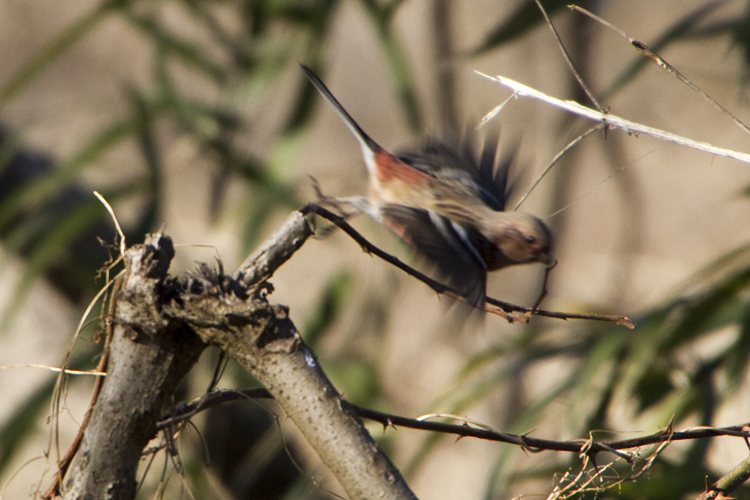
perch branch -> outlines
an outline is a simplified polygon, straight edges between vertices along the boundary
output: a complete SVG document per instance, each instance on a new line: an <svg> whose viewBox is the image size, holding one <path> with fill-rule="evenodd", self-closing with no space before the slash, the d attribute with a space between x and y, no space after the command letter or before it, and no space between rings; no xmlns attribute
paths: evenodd
<svg viewBox="0 0 750 500"><path fill-rule="evenodd" d="M372 254L393 265L432 288L436 293L449 295L460 300L460 293L456 290L433 279L407 265L397 258L381 250L368 241L355 230L341 217L315 204L309 204L298 210L303 214L314 213L330 221L352 238L366 252ZM621 315L582 314L551 311L520 306L488 297L485 299L489 305L500 309L506 313L520 312L526 315L534 315L566 320L571 319L593 320L614 322L630 328L635 327L628 317ZM526 321L527 317L517 317L511 316L507 318L511 321ZM488 312L497 313L492 307L486 307Z"/></svg>

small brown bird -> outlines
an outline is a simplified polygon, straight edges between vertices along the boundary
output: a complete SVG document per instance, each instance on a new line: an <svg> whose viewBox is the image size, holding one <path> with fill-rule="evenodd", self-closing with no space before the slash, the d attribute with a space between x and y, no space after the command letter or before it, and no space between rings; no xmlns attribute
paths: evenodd
<svg viewBox="0 0 750 500"><path fill-rule="evenodd" d="M443 141L431 139L415 150L393 155L381 147L363 131L318 77L306 65L301 65L309 79L360 142L369 174L369 201L361 198L351 200L355 207L392 228L396 233L436 266L440 274L473 306L484 308L487 272L513 265L538 262L549 266L554 263L550 231L542 221L529 214L503 211L508 193L508 164L496 169L496 144L486 144L478 161L467 141L457 147Z"/></svg>

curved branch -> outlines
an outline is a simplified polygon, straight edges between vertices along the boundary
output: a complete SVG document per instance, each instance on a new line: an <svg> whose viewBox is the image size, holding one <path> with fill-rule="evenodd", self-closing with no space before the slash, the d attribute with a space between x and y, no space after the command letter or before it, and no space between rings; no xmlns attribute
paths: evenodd
<svg viewBox="0 0 750 500"><path fill-rule="evenodd" d="M299 213L306 215L312 213L327 219L346 233L366 252L374 255L391 264L424 283L439 294L445 294L460 300L460 293L456 290L433 279L409 266L397 258L383 251L368 241L349 225L344 218L318 205L311 203L299 209ZM565 320L572 319L592 320L613 322L631 328L635 328L628 316L618 315L585 314L561 312L525 307L487 297L486 300L489 305L498 308L506 313L521 312L525 316L511 316L500 314L511 322L518 321L526 321L529 315L533 315ZM498 313L496 309L487 306L487 312Z"/></svg>
<svg viewBox="0 0 750 500"><path fill-rule="evenodd" d="M246 301L222 290L222 276L193 277L195 282L185 289L198 292L186 292L164 306L163 314L174 321L188 325L206 342L218 346L241 365L261 383L293 422L352 499L412 500L416 498L390 460L377 446L362 424L351 411L323 372L314 354L303 341L289 317L287 307L268 304L263 297L252 297Z"/></svg>
<svg viewBox="0 0 750 500"><path fill-rule="evenodd" d="M341 400L341 405L360 417L379 422L385 427L400 427L423 430L514 444L532 452L549 451L562 451L593 454L604 452L616 453L623 458L629 458L616 452L649 445L683 440L702 439L720 436L729 436L750 438L750 424L741 424L725 427L698 427L677 431L666 428L649 435L624 440L608 441L597 441L590 439L577 439L561 441L537 438L524 434L516 434L499 432L486 427L481 428L464 424L459 425L405 417L366 408ZM160 429L190 418L201 411L227 402L251 398L268 399L274 396L267 390L260 387L251 389L221 390L206 394L194 402L175 409L157 424Z"/></svg>

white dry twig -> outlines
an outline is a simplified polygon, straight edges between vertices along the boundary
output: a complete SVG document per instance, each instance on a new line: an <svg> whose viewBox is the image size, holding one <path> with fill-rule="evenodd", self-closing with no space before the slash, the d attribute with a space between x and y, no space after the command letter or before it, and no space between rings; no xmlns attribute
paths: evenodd
<svg viewBox="0 0 750 500"><path fill-rule="evenodd" d="M0 366L0 370L6 369L23 368L39 368L48 370L54 372L63 372L68 375L83 375L106 376L106 373L94 370L82 370L64 369L60 367L38 364L18 364L16 365L6 365Z"/></svg>
<svg viewBox="0 0 750 500"><path fill-rule="evenodd" d="M630 134L642 134L716 155L733 159L742 162L750 164L750 154L744 153L715 146L708 143L694 140L655 128L646 126L611 114L600 112L569 100L564 101L547 95L542 92L511 79L501 76L492 77L477 71L478 74L509 88L514 91L516 95L530 97L560 108L577 115L602 123L610 128L619 128Z"/></svg>
<svg viewBox="0 0 750 500"><path fill-rule="evenodd" d="M652 60L655 64L674 76L692 90L697 93L721 112L728 117L744 131L750 134L750 128L736 116L711 97L704 91L686 77L678 70L645 44L629 36L625 31L591 12L579 6L571 5L570 8L583 14L593 19L614 31L624 38L643 55ZM701 10L707 8L704 5Z"/></svg>
<svg viewBox="0 0 750 500"><path fill-rule="evenodd" d="M105 207L111 217L116 229L119 236L119 246L120 256L124 255L126 249L126 245L125 236L114 211L110 204L107 201L99 192L93 190L93 193L100 201Z"/></svg>

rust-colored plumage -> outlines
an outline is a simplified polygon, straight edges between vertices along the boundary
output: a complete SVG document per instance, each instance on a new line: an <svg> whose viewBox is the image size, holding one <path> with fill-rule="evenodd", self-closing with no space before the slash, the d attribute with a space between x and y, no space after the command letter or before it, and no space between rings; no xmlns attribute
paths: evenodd
<svg viewBox="0 0 750 500"><path fill-rule="evenodd" d="M504 211L507 194L507 165L498 168L496 164L496 144L486 145L477 159L467 141L457 146L444 141L431 139L412 151L397 155L389 153L364 132L322 82L307 66L301 65L309 79L359 141L368 170L370 186L366 212L388 226L437 267L440 274L473 306L484 307L487 272L513 265L538 262L550 266L553 262L550 231L542 221L529 214Z"/></svg>

